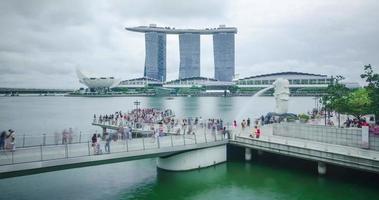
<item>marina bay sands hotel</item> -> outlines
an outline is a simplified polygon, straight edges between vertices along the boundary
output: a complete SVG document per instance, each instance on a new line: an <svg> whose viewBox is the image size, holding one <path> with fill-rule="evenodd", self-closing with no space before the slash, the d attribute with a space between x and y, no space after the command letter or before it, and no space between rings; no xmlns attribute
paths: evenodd
<svg viewBox="0 0 379 200"><path fill-rule="evenodd" d="M233 27L225 27L225 25L221 25L217 28L195 29L178 29L167 27L158 27L154 24L150 24L149 26L127 27L126 30L145 33L145 46L146 52L144 72L144 76L162 81L166 81L166 34L179 34L180 63L179 72L179 79L195 77L200 77L200 35L213 35L213 46L215 71L214 72L214 78L220 81L232 81L235 71L235 34L237 33L237 29Z"/></svg>

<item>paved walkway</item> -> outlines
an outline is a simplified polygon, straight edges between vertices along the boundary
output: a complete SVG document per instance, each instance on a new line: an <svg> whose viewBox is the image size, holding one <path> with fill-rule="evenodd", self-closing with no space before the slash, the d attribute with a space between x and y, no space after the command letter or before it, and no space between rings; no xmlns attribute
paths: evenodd
<svg viewBox="0 0 379 200"><path fill-rule="evenodd" d="M242 138L260 141L264 141L276 144L282 144L295 147L299 147L306 148L312 150L316 150L334 153L342 155L373 160L379 160L379 151L370 150L368 149L358 148L346 146L327 143L318 142L304 139L300 139L296 138L279 136L273 135L273 130L272 125L266 125L261 128L261 137L258 139L249 137L249 131L245 130L246 131L236 130L236 135Z"/></svg>

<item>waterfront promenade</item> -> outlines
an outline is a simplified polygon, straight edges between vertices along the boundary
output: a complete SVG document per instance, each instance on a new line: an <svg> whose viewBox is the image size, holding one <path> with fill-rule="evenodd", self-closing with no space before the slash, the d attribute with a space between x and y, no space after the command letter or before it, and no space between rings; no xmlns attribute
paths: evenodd
<svg viewBox="0 0 379 200"><path fill-rule="evenodd" d="M213 132L204 127L194 128L194 134L185 134L161 136L156 139L152 137L133 138L132 140L120 140L111 142L110 154L103 153L99 155L96 155L90 141L82 143L58 145L42 145L24 148L19 148L14 152L5 151L1 152L0 163L0 174L10 175L14 172L22 171L27 172L31 170L39 171L49 171L77 167L155 157L163 157L180 153L192 151L198 149L204 149L226 144L233 145L245 148L245 160L254 160L254 155L259 155L264 152L268 152L286 156L295 157L317 162L317 171L321 174L325 174L327 169L328 164L338 165L361 170L379 173L379 159L378 142L377 135L370 139L370 145L367 149L359 146L361 137L359 134L360 129L338 129L311 125L283 123L281 124L271 124L261 127L262 134L260 138L253 138L249 136L253 128L237 129L230 128L227 132L231 133L224 135L219 132ZM323 135L323 141L317 137L321 130ZM103 150L104 142L103 140L100 145ZM252 153L252 150L257 150L257 154ZM229 135L229 139L224 138Z"/></svg>
<svg viewBox="0 0 379 200"><path fill-rule="evenodd" d="M307 139L276 135L280 133L281 129L286 129L288 131L286 124L270 124L272 125L263 126L262 131L263 133L259 139L249 137L249 133L246 131L240 131L233 135L233 139L229 140L229 144L245 147L245 160L255 159L252 156L251 149L259 150L258 153L267 152L314 161L318 163L318 172L322 174L326 173L326 164L331 164L368 171L379 173L379 151L376 150L377 146L372 146L372 149L366 149L354 146L353 145L354 141L347 139L343 141L350 141L350 145L346 143L345 145L337 144L339 139L336 135L330 142L319 142L310 137ZM304 134L315 135L315 126L308 125L307 133L303 131ZM372 141L371 144L378 145Z"/></svg>

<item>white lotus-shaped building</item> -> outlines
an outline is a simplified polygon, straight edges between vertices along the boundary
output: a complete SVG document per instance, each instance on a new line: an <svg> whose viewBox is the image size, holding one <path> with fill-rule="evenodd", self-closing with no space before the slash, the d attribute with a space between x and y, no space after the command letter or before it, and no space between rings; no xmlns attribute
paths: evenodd
<svg viewBox="0 0 379 200"><path fill-rule="evenodd" d="M79 79L79 82L87 86L88 88L93 89L102 89L109 88L119 83L117 82L120 82L113 77L88 77L83 74L79 69L76 69L76 72Z"/></svg>

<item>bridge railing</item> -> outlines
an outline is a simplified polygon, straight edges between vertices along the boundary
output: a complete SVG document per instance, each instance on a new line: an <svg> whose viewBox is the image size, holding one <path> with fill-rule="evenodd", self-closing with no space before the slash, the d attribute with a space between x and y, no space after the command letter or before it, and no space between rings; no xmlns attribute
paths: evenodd
<svg viewBox="0 0 379 200"><path fill-rule="evenodd" d="M42 146L54 145L58 145L68 143L72 144L79 143L85 143L90 140L94 133L84 133L80 131L76 131L73 133L65 136L61 133L49 134L41 134L37 135L23 134L16 134L15 144L16 148L30 147L44 145ZM212 130L208 129L205 124L199 124L195 125L188 125L184 128L180 125L173 126L169 125L170 126L163 125L163 132L166 134L188 134L194 132L198 132L198 133L202 132L207 133L212 132ZM151 131L151 127L154 127L154 129L159 129L161 125L152 123L143 123L141 128L133 128L133 137L136 137L136 132L143 131ZM149 134L140 134L140 136L149 136ZM124 137L124 136L121 132L119 138ZM216 134L220 132L220 130L215 130ZM117 134L114 130L112 134ZM97 133L102 135L100 132Z"/></svg>
<svg viewBox="0 0 379 200"><path fill-rule="evenodd" d="M45 161L52 160L73 158L89 156L95 156L105 154L111 154L123 152L138 151L144 151L157 149L191 145L206 143L211 143L225 140L225 136L219 133L213 133L203 129L199 129L193 134L170 135L158 137L146 137L113 141L110 141L110 150L108 153L105 148L106 141L102 141L98 144L94 144L88 139L79 143L68 143L52 145L43 145L41 144L37 146L25 147L17 148L16 151L2 150L0 152L0 165L7 165Z"/></svg>
<svg viewBox="0 0 379 200"><path fill-rule="evenodd" d="M297 123L282 123L278 124L273 124L273 135L279 136L290 137L308 140L327 143L347 146L361 148L362 146L362 129L358 128L342 128L327 126L317 125L313 125ZM379 150L379 137L370 133L369 138L369 145L370 149L375 150Z"/></svg>
<svg viewBox="0 0 379 200"><path fill-rule="evenodd" d="M16 135L15 142L16 148L29 147L37 146L41 145L45 146L50 145L55 145L67 143L80 143L87 142L88 139L92 137L92 134L88 134L80 132L78 133L70 134L65 137L64 135L60 133L54 134L42 134L38 135L18 134Z"/></svg>

